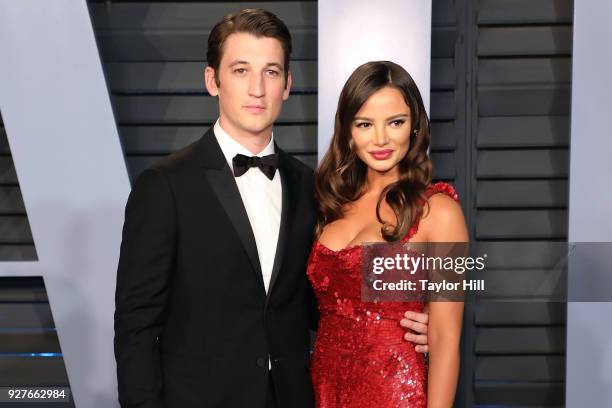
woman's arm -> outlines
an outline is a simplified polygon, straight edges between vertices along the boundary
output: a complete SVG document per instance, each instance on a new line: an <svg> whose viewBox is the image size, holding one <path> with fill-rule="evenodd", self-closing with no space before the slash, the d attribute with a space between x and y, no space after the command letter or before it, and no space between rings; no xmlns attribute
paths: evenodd
<svg viewBox="0 0 612 408"><path fill-rule="evenodd" d="M449 408L453 406L459 372L460 354L459 345L462 322L463 302L432 302L430 306L429 347L429 365L427 394L428 408Z"/></svg>
<svg viewBox="0 0 612 408"><path fill-rule="evenodd" d="M460 340L463 312L463 302L438 302L429 303L429 324L428 333L429 355L428 385L427 390L428 408L451 408L454 401L459 373L460 355ZM459 205L449 197L441 194L436 194L429 199L429 212L423 221L428 242L468 242L468 235L463 213Z"/></svg>

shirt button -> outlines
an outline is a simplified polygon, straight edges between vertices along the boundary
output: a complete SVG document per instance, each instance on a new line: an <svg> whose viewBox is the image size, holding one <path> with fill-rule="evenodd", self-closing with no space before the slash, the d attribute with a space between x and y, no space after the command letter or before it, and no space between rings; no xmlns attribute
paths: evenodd
<svg viewBox="0 0 612 408"><path fill-rule="evenodd" d="M258 367L263 367L265 365L265 361L263 357L262 359L261 357L257 359L256 363Z"/></svg>

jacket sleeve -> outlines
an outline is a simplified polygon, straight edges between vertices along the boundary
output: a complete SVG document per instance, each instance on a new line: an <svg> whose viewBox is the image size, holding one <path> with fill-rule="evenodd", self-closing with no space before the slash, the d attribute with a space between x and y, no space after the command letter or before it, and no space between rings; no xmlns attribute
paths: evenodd
<svg viewBox="0 0 612 408"><path fill-rule="evenodd" d="M146 169L135 182L127 202L118 269L115 302L116 309L114 322L115 330L114 346L117 365L119 400L122 408L163 408L162 389L163 385L159 344L159 338L164 319L171 275L174 268L177 236L176 209L170 186L161 169Z"/></svg>

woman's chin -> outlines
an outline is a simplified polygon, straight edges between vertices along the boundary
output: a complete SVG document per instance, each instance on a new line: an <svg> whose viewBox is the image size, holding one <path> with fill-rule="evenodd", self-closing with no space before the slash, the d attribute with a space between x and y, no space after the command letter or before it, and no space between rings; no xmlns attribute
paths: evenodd
<svg viewBox="0 0 612 408"><path fill-rule="evenodd" d="M396 167L396 163L388 162L375 162L373 163L367 163L367 166L372 170L378 173L385 174Z"/></svg>

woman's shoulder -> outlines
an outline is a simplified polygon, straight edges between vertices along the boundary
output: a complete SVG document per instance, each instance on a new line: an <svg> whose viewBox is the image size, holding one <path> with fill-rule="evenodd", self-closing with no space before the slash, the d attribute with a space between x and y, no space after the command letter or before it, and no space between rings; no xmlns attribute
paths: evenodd
<svg viewBox="0 0 612 408"><path fill-rule="evenodd" d="M428 186L426 192L427 200L427 204L422 217L422 228L424 228L431 241L436 241L459 242L467 238L467 234L464 215L459 202L458 196L453 186L447 183L439 182Z"/></svg>
<svg viewBox="0 0 612 408"><path fill-rule="evenodd" d="M428 218L444 221L451 217L456 216L457 211L461 211L458 196L453 186L444 182L437 182L428 186L425 191L425 195L427 198L427 204L423 211L423 219Z"/></svg>

